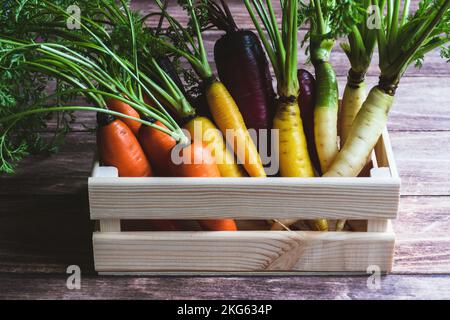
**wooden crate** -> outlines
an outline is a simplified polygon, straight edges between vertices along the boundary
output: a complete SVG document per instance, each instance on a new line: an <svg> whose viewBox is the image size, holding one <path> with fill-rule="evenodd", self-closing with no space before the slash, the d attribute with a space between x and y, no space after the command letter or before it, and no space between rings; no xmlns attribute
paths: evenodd
<svg viewBox="0 0 450 320"><path fill-rule="evenodd" d="M366 272L367 268L374 265L384 272L389 272L392 266L395 237L390 220L396 218L399 204L400 182L392 152L387 131L385 130L373 153L370 176L354 178L269 178L265 179L235 178L118 178L116 168L94 166L92 176L89 180L89 194L91 219L99 221L99 231L93 234L95 269L104 274L148 273L259 272L263 271L320 272ZM239 220L260 219L312 219L321 218L366 221L358 224L359 231L331 232L305 231L248 231L226 232L186 231L167 232L161 231L121 232L120 219L171 219L188 220L230 218Z"/></svg>

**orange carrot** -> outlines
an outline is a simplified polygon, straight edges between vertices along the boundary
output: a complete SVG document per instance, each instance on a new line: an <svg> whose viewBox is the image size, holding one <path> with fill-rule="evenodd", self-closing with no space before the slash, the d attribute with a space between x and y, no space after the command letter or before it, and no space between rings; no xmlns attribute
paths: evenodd
<svg viewBox="0 0 450 320"><path fill-rule="evenodd" d="M174 172L176 176L183 177L221 177L220 172L214 158L211 153L206 144L199 140L200 141L193 141L190 145L186 146L181 150L180 154L180 158L188 160L188 162L184 162L180 164L175 164L174 167L175 168Z"/></svg>
<svg viewBox="0 0 450 320"><path fill-rule="evenodd" d="M166 177L173 176L173 164L171 160L171 152L177 141L169 135L155 128L143 125L139 131L138 139L145 153L157 175ZM159 121L154 121L153 119L146 117L145 120L149 122L153 122L157 125L166 128L166 126Z"/></svg>
<svg viewBox="0 0 450 320"><path fill-rule="evenodd" d="M185 177L221 177L220 172L210 151L202 141L195 141L191 144L183 148L180 153L180 157L185 158L190 160L190 163L183 163L179 165L175 165L175 172L176 176ZM236 231L237 227L235 221L231 219L222 219L220 220L200 220L199 223L204 230L213 231Z"/></svg>
<svg viewBox="0 0 450 320"><path fill-rule="evenodd" d="M121 220L121 230L124 231L176 231L180 229L176 221L170 220Z"/></svg>
<svg viewBox="0 0 450 320"><path fill-rule="evenodd" d="M107 104L108 108L113 111L119 112L126 115L131 116L135 118L140 118L140 116L138 112L133 108L129 105L117 99L108 99ZM141 126L141 123L137 121L131 119L125 118L120 118L120 120L124 122L132 131L135 135L137 135Z"/></svg>
<svg viewBox="0 0 450 320"><path fill-rule="evenodd" d="M152 176L152 169L139 143L129 127L121 120L117 120L112 116L98 113L99 128L98 135L98 146L101 159L104 164L114 166L119 169L119 176L124 177L147 177ZM162 231L172 231L179 230L177 223L171 220L125 220L121 222L121 229L124 231L137 231L141 230ZM159 132L156 128L151 130ZM143 128L148 126L141 126Z"/></svg>
<svg viewBox="0 0 450 320"><path fill-rule="evenodd" d="M101 161L104 165L117 167L120 177L145 177L152 176L152 168L143 151L137 139L129 127L123 122L110 115L102 113L97 113L97 121L99 126L97 134L97 143L99 154Z"/></svg>
<svg viewBox="0 0 450 320"><path fill-rule="evenodd" d="M187 154L187 159L192 163L183 163L179 165L175 165L172 161L171 154L176 142L172 137L154 128L146 126L142 126L139 133L139 140L153 167L158 175L165 176L196 177L220 177L220 173L213 157L208 150L206 145L200 142L194 143L182 149L179 157L185 157ZM236 225L234 220L212 220L198 221L204 230L236 230ZM170 225L176 221L159 220L159 230L176 230L176 226ZM155 121L156 125L164 126L161 122ZM153 119L144 119L151 123Z"/></svg>

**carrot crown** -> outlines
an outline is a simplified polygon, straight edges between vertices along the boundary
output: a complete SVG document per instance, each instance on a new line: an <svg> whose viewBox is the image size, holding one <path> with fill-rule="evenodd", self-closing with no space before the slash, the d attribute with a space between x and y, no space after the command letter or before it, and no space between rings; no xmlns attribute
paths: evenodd
<svg viewBox="0 0 450 320"><path fill-rule="evenodd" d="M208 13L208 20L216 27L220 30L230 33L234 32L238 30L238 26L237 26L232 14L225 0L220 0L220 4L213 0L203 0L205 8Z"/></svg>
<svg viewBox="0 0 450 320"><path fill-rule="evenodd" d="M305 38L310 40L310 44L309 49L311 62L315 64L328 61L336 38L349 34L356 30L355 26L363 21L366 9L362 3L367 0L359 1L351 0L347 1L329 0L311 0L308 5L301 1L303 19L311 24L309 30Z"/></svg>
<svg viewBox="0 0 450 320"><path fill-rule="evenodd" d="M348 43L342 43L341 46L349 59L353 72L361 74L365 74L370 65L376 43L376 32L375 28L368 28L369 15L369 11L365 10L363 17L360 21L352 25L348 37ZM371 3L371 0L363 0L363 7L368 9Z"/></svg>
<svg viewBox="0 0 450 320"><path fill-rule="evenodd" d="M381 19L381 25L377 31L377 35L379 54L380 58L379 65L381 72L380 83L380 87L390 94L394 94L397 84L409 65L416 61L416 65L420 66L425 54L436 48L443 47L442 56L449 57L449 48L444 47L450 40L450 12L449 8L450 4L450 0L422 0L419 4L418 10L412 16L409 12L409 0L404 1L402 15L400 16L401 0L387 1L387 9L386 6L386 1L373 0L373 3L378 6L378 16L386 9L386 13Z"/></svg>
<svg viewBox="0 0 450 320"><path fill-rule="evenodd" d="M178 40L177 45L175 45L168 40L161 37L154 37L154 41L173 53L183 57L187 60L198 75L204 80L209 80L213 77L213 73L209 63L201 32L200 24L193 5L192 0L186 0L180 1L189 14L193 32L196 36L193 36L173 17L169 14L163 4L160 0L155 0L155 1L161 10L161 14L165 17Z"/></svg>

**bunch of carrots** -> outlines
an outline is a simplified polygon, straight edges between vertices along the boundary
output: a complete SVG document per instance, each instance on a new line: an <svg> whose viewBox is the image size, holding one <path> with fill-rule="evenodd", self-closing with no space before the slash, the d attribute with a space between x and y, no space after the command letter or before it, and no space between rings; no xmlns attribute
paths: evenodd
<svg viewBox="0 0 450 320"><path fill-rule="evenodd" d="M189 0L179 1L189 20L185 26L170 13L168 1L154 0L154 10L146 16L131 9L125 0L100 0L80 1L82 15L77 18L66 11L65 1L29 0L7 14L28 17L19 39L13 32L0 34L0 70L25 70L31 75L40 74L66 84L65 88L47 96L46 101L70 95L83 96L91 104L87 106L73 105L48 106L41 100L23 110L0 113L1 149L2 161L6 161L8 140L14 140L14 126L29 117L43 114L81 110L97 112L97 141L99 158L103 165L117 167L121 177L245 177L264 178L268 175L288 177L354 177L360 174L385 126L398 84L407 67L435 48L443 47L443 56L448 56L450 0L422 0L415 13L410 13L409 0L366 0L360 1L312 0L307 3L296 0L281 0L279 16L271 0L243 0L256 32L239 29L225 0ZM330 58L336 39L344 36L349 40L341 45L349 60L350 68L342 100L341 117L338 121L339 97L336 77ZM372 54L378 46L380 82L366 95L364 76L372 62ZM203 38L205 30L212 28L222 30L225 34L216 42L213 53L217 70L216 75L209 61ZM222 231L235 231L238 227L233 219L198 221L203 230ZM301 45L306 46L315 75L298 67L298 53ZM265 170L261 156L263 152L278 155L279 169L276 173ZM151 228L158 230L179 230L178 221L151 221ZM273 230L288 227L297 221L270 221ZM324 219L314 221L315 230L327 231L330 223ZM73 19L81 27L76 31L68 31L64 24L67 19ZM299 25L310 26L305 39L299 39ZM50 34L45 41L36 41L36 34ZM346 221L338 221L333 229L342 230ZM270 148L274 137L278 137L274 149ZM374 14L377 25L369 25ZM276 79L275 91L271 71ZM251 136L254 130L261 135Z"/></svg>

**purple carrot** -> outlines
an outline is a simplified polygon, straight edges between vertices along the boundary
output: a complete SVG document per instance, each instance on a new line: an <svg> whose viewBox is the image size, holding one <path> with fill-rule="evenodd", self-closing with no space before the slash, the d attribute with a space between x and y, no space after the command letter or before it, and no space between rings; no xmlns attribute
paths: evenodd
<svg viewBox="0 0 450 320"><path fill-rule="evenodd" d="M215 2L209 1L210 21L218 28L227 32L215 43L214 56L218 72L220 79L225 85L236 102L243 117L247 128L256 130L265 129L271 130L275 97L268 62L264 51L257 35L248 30L238 30L234 20L228 7L224 0L221 0L221 6Z"/></svg>
<svg viewBox="0 0 450 320"><path fill-rule="evenodd" d="M307 140L307 144L310 157L314 167L319 174L322 175L320 165L315 143L314 130L314 118L315 96L315 91L316 85L314 76L308 71L303 69L298 69L298 77L300 88L300 93L298 99L299 106L301 110L301 116L305 135Z"/></svg>

